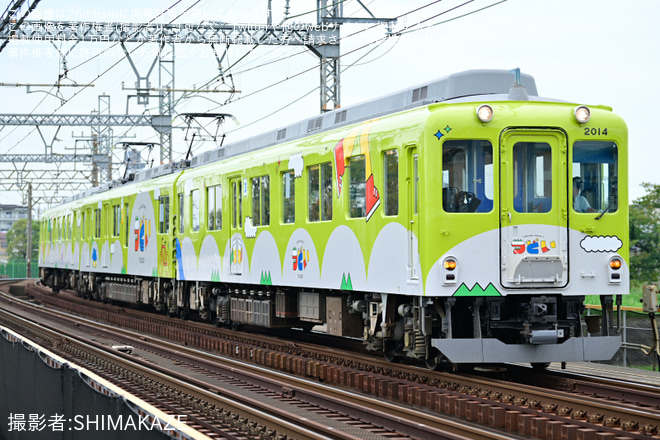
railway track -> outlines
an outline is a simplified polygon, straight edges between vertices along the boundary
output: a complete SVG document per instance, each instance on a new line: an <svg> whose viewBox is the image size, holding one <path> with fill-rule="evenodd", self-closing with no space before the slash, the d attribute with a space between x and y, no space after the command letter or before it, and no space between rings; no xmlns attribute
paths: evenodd
<svg viewBox="0 0 660 440"><path fill-rule="evenodd" d="M208 354L173 343L146 338L142 335L40 308L26 309L27 305L19 304L23 314L32 316L25 319L8 313L4 304L1 308L0 321L49 343L64 351L100 374L123 378L117 384L156 403L165 411L184 415L211 438L319 438L352 440L361 438L382 439L449 439L454 440L470 438L501 439L510 438L490 429L466 424L353 393L237 361ZM116 342L98 342L100 338ZM80 337L80 333L88 334L87 338ZM3 302L12 301L3 296Z"/></svg>
<svg viewBox="0 0 660 440"><path fill-rule="evenodd" d="M367 393L378 398L407 405L417 414L428 411L437 414L443 414L505 431L508 436L517 435L542 439L592 439L657 438L660 419L658 408L660 400L651 390L620 383L593 382L591 377L580 379L563 376L553 379L551 375L534 376L531 372L525 384L514 383L501 374L490 376L472 376L430 372L402 365L385 363L362 355L313 347L301 342L292 343L264 337L230 332L199 324L162 319L167 323L175 323L178 330L165 329L166 336L185 344L223 353L227 356L330 384ZM152 324L141 320L140 331L159 333L148 328L152 326L163 326L159 317L151 316ZM115 319L125 326L136 311L124 311L122 316L111 317L106 306L107 319ZM35 292L40 301L62 302L66 299ZM511 366L509 371L519 383L527 369L516 370ZM283 393L299 393L300 385L295 384ZM72 308L90 307L90 303L84 304L77 303ZM202 326L205 330L195 334L197 326ZM228 333L225 339L218 334Z"/></svg>

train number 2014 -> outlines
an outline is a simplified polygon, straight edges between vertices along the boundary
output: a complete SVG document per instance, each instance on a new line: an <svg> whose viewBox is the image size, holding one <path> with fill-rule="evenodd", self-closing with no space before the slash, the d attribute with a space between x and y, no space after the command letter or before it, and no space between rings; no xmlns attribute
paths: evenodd
<svg viewBox="0 0 660 440"><path fill-rule="evenodd" d="M591 136L603 135L607 135L608 133L608 129L606 128L593 128L585 127L584 130L584 135Z"/></svg>

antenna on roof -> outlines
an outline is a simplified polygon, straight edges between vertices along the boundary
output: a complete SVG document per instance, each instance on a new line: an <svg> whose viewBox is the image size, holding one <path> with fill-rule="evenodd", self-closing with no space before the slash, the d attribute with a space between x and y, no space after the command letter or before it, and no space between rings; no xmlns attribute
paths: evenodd
<svg viewBox="0 0 660 440"><path fill-rule="evenodd" d="M529 100L528 94L527 94L525 86L520 81L521 76L520 72L520 68L514 68L508 72L514 74L514 82L512 85L508 94L508 99L516 101L525 101Z"/></svg>

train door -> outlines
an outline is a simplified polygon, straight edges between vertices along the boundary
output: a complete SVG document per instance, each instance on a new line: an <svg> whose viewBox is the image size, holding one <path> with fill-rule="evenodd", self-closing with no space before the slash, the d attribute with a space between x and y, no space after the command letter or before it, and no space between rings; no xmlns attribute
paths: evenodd
<svg viewBox="0 0 660 440"><path fill-rule="evenodd" d="M556 130L521 130L505 130L500 141L501 168L500 187L500 237L501 284L506 288L565 287L568 281L567 180L567 143L564 133Z"/></svg>
<svg viewBox="0 0 660 440"><path fill-rule="evenodd" d="M408 169L407 176L408 198L408 250L408 277L411 281L419 279L418 269L419 267L419 254L418 245L420 237L419 234L419 223L418 219L419 207L419 161L417 149L413 146L408 148Z"/></svg>
<svg viewBox="0 0 660 440"><path fill-rule="evenodd" d="M240 176L230 179L231 213L231 244L230 267L230 273L234 275L242 275L243 246L241 235L243 227L243 219L242 202L244 194L247 191L246 184Z"/></svg>

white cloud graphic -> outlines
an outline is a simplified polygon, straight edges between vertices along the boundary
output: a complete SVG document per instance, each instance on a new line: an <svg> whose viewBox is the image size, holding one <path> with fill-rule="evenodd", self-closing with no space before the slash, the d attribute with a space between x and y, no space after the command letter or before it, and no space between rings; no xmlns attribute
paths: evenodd
<svg viewBox="0 0 660 440"><path fill-rule="evenodd" d="M303 158L301 153L295 153L290 156L289 163L289 167L294 170L294 174L296 178L301 177L302 175L304 164Z"/></svg>
<svg viewBox="0 0 660 440"><path fill-rule="evenodd" d="M614 236L587 236L581 241L580 246L587 252L614 252L622 247L623 243L618 237Z"/></svg>

